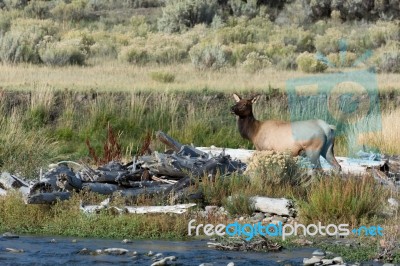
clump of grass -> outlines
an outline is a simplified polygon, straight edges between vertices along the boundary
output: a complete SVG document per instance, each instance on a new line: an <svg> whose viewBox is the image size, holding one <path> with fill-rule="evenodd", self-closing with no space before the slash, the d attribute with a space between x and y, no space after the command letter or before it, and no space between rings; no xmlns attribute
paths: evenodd
<svg viewBox="0 0 400 266"><path fill-rule="evenodd" d="M330 177L324 177L314 182L311 186L306 199L300 203L301 207L300 215L302 220L305 222L323 221L325 223L349 223L354 226L376 216L380 213L385 195L385 190L377 185L373 177L369 176L363 177L349 176L344 179L337 175Z"/></svg>
<svg viewBox="0 0 400 266"><path fill-rule="evenodd" d="M254 211L254 203L249 196L237 194L224 199L223 204L224 202L224 206L229 213L235 215L250 215L255 212Z"/></svg>
<svg viewBox="0 0 400 266"><path fill-rule="evenodd" d="M151 72L150 75L151 79L162 83L173 83L175 80L175 75L171 73L163 72Z"/></svg>
<svg viewBox="0 0 400 266"><path fill-rule="evenodd" d="M53 160L57 158L58 154L57 143L50 138L43 135L41 130L31 131L33 130L25 130L19 114L15 113L11 115L14 117L9 122L6 118L0 119L0 124L2 129L0 137L0 167L1 171L8 171L14 173L18 173L23 176L33 178L38 177L39 169L49 164Z"/></svg>

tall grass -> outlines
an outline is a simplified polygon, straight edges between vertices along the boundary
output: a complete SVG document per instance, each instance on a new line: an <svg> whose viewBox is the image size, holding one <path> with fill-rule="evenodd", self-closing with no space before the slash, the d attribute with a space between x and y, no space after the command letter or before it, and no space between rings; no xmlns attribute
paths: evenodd
<svg viewBox="0 0 400 266"><path fill-rule="evenodd" d="M5 196L0 198L0 231L11 231L17 233L73 236L82 237L91 237L124 238L136 239L145 238L149 239L172 238L184 238L187 234L187 224L190 218L186 215L170 215L166 214L154 215L126 215L116 216L106 211L96 215L87 215L81 212L79 208L80 200L87 200L89 197L96 198L92 195L82 195L74 194L72 198L68 201L58 202L54 205L26 205L23 201L20 193L10 193Z"/></svg>
<svg viewBox="0 0 400 266"><path fill-rule="evenodd" d="M79 92L70 90L61 91L39 86L36 91L26 92L3 91L0 102L1 124L0 142L1 148L0 152L1 170L15 171L33 177L39 168L52 161L63 159L77 160L89 155L85 144L88 139L98 155L101 155L108 125L112 127L118 137L127 160L137 152L148 132L152 134L158 130L162 130L183 143L192 143L198 146L215 146L235 148L252 148L252 143L241 138L238 132L235 117L228 112L233 102L230 93L225 94L209 91L184 93L170 92L152 92L148 91L136 92L101 93L92 90ZM263 93L264 97L255 106L255 116L259 119L299 120L320 118L330 122L323 104L314 102L312 97L304 104L313 104L314 108L308 108L306 112L299 105L288 112L289 103L286 95L276 90L269 89ZM373 129L375 119L371 116L364 125L348 126L338 129L340 135L336 138L335 149L337 155L347 155L361 147L356 140ZM364 142L369 145L377 145L383 152L398 153L400 149L394 144L397 140L395 132L398 110L383 113L384 129L381 133L374 133L374 138ZM165 148L153 139L152 148L157 150Z"/></svg>
<svg viewBox="0 0 400 266"><path fill-rule="evenodd" d="M360 177L350 176L344 179L341 176L323 177L318 181L313 183L306 199L300 203L301 209L300 216L305 223L315 223L317 220L325 223L348 223L354 226L358 225L380 214L387 193L385 189L376 183L373 177L369 176Z"/></svg>
<svg viewBox="0 0 400 266"><path fill-rule="evenodd" d="M356 140L359 146L363 145L386 154L399 154L398 144L400 140L400 125L398 122L400 115L400 109L391 109L383 113L378 122L381 122L381 130L370 132L366 131L361 128L357 127L352 129L356 132L357 139Z"/></svg>

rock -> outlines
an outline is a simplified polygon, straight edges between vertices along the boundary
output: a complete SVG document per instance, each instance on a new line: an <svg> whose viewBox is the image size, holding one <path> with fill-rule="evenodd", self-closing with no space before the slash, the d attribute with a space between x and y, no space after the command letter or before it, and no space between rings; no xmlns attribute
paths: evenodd
<svg viewBox="0 0 400 266"><path fill-rule="evenodd" d="M255 223L262 222L265 217L263 213L256 213L251 217L250 218L250 223Z"/></svg>
<svg viewBox="0 0 400 266"><path fill-rule="evenodd" d="M129 239L124 239L120 242L124 243L128 244L126 243L131 243L133 242Z"/></svg>
<svg viewBox="0 0 400 266"><path fill-rule="evenodd" d="M321 259L314 257L313 257L309 259L305 258L303 259L303 263L305 266L310 265L314 265L321 262Z"/></svg>
<svg viewBox="0 0 400 266"><path fill-rule="evenodd" d="M240 222L244 221L245 219L242 215L239 219Z"/></svg>
<svg viewBox="0 0 400 266"><path fill-rule="evenodd" d="M108 249L104 249L103 252L110 255L124 255L129 252L129 250L121 248L106 248Z"/></svg>
<svg viewBox="0 0 400 266"><path fill-rule="evenodd" d="M226 265L229 266L235 266L234 262L230 262Z"/></svg>
<svg viewBox="0 0 400 266"><path fill-rule="evenodd" d="M323 266L324 265L330 265L334 264L333 260L331 259L322 259Z"/></svg>
<svg viewBox="0 0 400 266"><path fill-rule="evenodd" d="M71 242L73 243L77 243L77 240L76 239L72 239Z"/></svg>
<svg viewBox="0 0 400 266"><path fill-rule="evenodd" d="M158 253L154 255L152 259L154 261L159 259L164 256L163 255L162 253Z"/></svg>
<svg viewBox="0 0 400 266"><path fill-rule="evenodd" d="M2 234L2 238L8 239L12 239L19 238L19 236L10 232L6 232Z"/></svg>
<svg viewBox="0 0 400 266"><path fill-rule="evenodd" d="M344 262L342 257L335 257L334 259L333 257L333 262L336 264L343 264Z"/></svg>
<svg viewBox="0 0 400 266"><path fill-rule="evenodd" d="M155 262L152 264L150 265L152 266L167 265L167 262L170 261L175 261L176 259L176 257L174 256L168 256L170 257L166 257L160 260Z"/></svg>
<svg viewBox="0 0 400 266"><path fill-rule="evenodd" d="M322 259L326 256L326 253L322 250L319 249L315 250L312 254L312 256L317 258Z"/></svg>
<svg viewBox="0 0 400 266"><path fill-rule="evenodd" d="M150 251L145 255L149 256L149 257L154 255L154 252L152 251Z"/></svg>
<svg viewBox="0 0 400 266"><path fill-rule="evenodd" d="M283 224L287 222L287 218L286 217L276 216L272 218L271 223L278 224L279 222Z"/></svg>
<svg viewBox="0 0 400 266"><path fill-rule="evenodd" d="M299 239L295 239L293 242L299 245L303 246L312 245L313 243L313 242L308 240L304 238L297 238Z"/></svg>
<svg viewBox="0 0 400 266"><path fill-rule="evenodd" d="M206 206L205 209L206 214L212 214L218 211L218 206L210 205L211 206Z"/></svg>
<svg viewBox="0 0 400 266"><path fill-rule="evenodd" d="M50 242L51 243L55 243L58 242L54 239L51 239Z"/></svg>
<svg viewBox="0 0 400 266"><path fill-rule="evenodd" d="M389 198L388 201L390 207L396 210L397 209L399 208L399 201L394 198Z"/></svg>
<svg viewBox="0 0 400 266"><path fill-rule="evenodd" d="M198 266L213 266L213 264L211 263L203 263Z"/></svg>
<svg viewBox="0 0 400 266"><path fill-rule="evenodd" d="M22 253L25 251L22 249L18 249L10 248L6 248L6 251L12 253Z"/></svg>

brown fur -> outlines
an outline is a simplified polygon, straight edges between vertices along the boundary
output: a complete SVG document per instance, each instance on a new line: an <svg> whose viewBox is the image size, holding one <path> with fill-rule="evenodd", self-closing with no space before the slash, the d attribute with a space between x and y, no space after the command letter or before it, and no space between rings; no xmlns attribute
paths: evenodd
<svg viewBox="0 0 400 266"><path fill-rule="evenodd" d="M257 150L272 150L278 152L285 152L289 151L293 156L303 155L304 154L310 159L315 168L321 168L319 157L321 155L337 170L341 171L341 167L335 159L333 150L334 144L334 126L328 124L322 120L312 120L292 122L279 121L273 120L259 121L253 116L252 105L258 100L259 95L249 99L243 99L235 93L234 96L236 103L231 109L232 113L238 116L238 125L239 131L242 137L248 139L253 143Z"/></svg>

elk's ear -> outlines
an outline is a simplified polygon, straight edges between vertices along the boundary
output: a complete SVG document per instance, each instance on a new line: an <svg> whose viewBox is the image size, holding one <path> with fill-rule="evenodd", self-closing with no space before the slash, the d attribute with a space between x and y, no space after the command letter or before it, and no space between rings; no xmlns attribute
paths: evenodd
<svg viewBox="0 0 400 266"><path fill-rule="evenodd" d="M258 95L254 96L251 101L252 103L253 104L257 102L261 96L259 93Z"/></svg>
<svg viewBox="0 0 400 266"><path fill-rule="evenodd" d="M236 102L239 102L241 99L241 97L234 93L233 96Z"/></svg>

